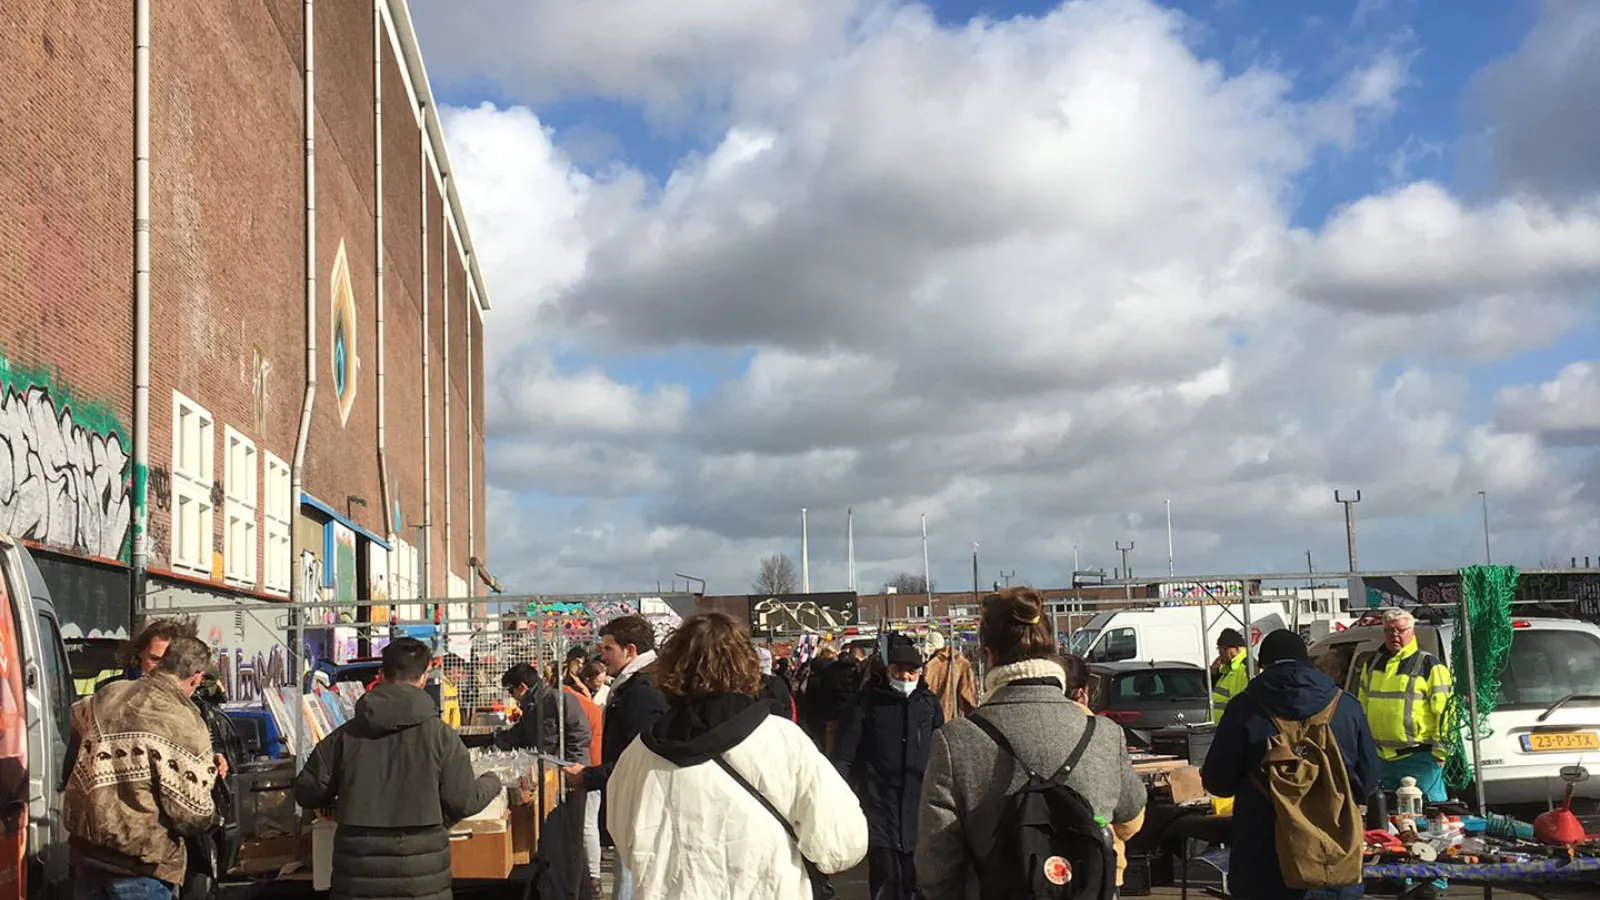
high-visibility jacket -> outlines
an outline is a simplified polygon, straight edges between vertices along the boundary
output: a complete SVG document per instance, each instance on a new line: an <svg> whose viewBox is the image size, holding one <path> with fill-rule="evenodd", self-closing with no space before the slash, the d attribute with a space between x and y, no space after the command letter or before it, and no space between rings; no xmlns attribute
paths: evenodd
<svg viewBox="0 0 1600 900"><path fill-rule="evenodd" d="M1398 653L1383 649L1365 664L1358 686L1358 698L1365 711L1381 756L1386 760L1402 758L1425 746L1441 761L1447 757L1448 751L1441 729L1445 709L1453 689L1451 676L1446 666L1431 654L1420 650L1415 637Z"/></svg>
<svg viewBox="0 0 1600 900"><path fill-rule="evenodd" d="M1242 652L1235 656L1231 662L1225 663L1213 682L1212 693L1213 708L1211 718L1212 723L1219 723L1228 703L1233 697L1244 691L1247 686L1249 679L1246 653Z"/></svg>

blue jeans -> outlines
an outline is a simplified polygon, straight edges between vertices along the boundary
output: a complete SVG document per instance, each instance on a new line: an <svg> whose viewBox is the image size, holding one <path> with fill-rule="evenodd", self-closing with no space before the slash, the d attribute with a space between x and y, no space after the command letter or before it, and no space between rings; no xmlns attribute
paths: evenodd
<svg viewBox="0 0 1600 900"><path fill-rule="evenodd" d="M614 882L612 900L633 900L633 880L632 875L619 853L614 860L613 874Z"/></svg>
<svg viewBox="0 0 1600 900"><path fill-rule="evenodd" d="M113 877L105 879L85 879L81 877L75 880L73 900L173 900L175 893L174 886L151 877Z"/></svg>
<svg viewBox="0 0 1600 900"><path fill-rule="evenodd" d="M1409 776L1415 778L1427 801L1435 804L1448 800L1442 767L1430 753L1416 753L1409 756L1394 760L1382 761L1382 781L1385 790L1392 791L1399 789L1401 777Z"/></svg>
<svg viewBox="0 0 1600 900"><path fill-rule="evenodd" d="M1409 756L1394 760L1385 760L1382 764L1383 789L1390 791L1397 790L1403 777L1409 776L1415 778L1418 788L1422 790L1425 800L1431 803L1439 803L1448 800L1443 768L1431 753L1415 753ZM1437 878L1432 880L1433 885L1439 892L1448 888L1448 880ZM1412 885L1411 880L1407 878L1402 888L1409 889Z"/></svg>

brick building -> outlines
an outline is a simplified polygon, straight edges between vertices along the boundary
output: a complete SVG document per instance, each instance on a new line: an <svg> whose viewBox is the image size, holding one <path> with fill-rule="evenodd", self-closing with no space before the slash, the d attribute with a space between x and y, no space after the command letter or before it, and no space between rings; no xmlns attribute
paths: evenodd
<svg viewBox="0 0 1600 900"><path fill-rule="evenodd" d="M8 49L0 63L8 88L0 97L0 329L0 528L33 542L69 635L120 636L130 621L136 523L147 512L147 594L152 605L195 606L233 597L252 601L469 596L476 580L472 560L485 558L482 330L487 303L405 0L143 0L148 11L149 311L148 457L143 471L135 457L136 242L136 21L125 1L85 0L68 13L52 0L8 0L0 9ZM271 616L208 617L213 641L260 643ZM290 490L308 378L308 339L314 339L315 379L299 497ZM311 47L313 152L307 151L307 46Z"/></svg>

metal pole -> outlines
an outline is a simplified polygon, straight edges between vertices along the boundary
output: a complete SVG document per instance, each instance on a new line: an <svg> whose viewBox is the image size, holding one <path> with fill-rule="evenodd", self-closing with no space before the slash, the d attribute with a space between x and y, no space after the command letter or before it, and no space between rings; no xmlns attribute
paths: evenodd
<svg viewBox="0 0 1600 900"><path fill-rule="evenodd" d="M1482 501L1483 533L1484 538L1485 560L1485 565L1492 565L1492 559L1490 547L1490 537L1489 518L1487 502L1487 495L1486 491L1480 490L1478 493Z"/></svg>
<svg viewBox="0 0 1600 900"><path fill-rule="evenodd" d="M1461 638L1465 643L1466 672L1470 721L1470 737L1473 754L1473 772L1478 816L1487 818L1487 809L1484 785L1481 776L1481 752L1474 649L1470 615L1465 587L1466 575L1464 570L1460 575L1463 587L1459 592L1459 626L1461 630ZM1485 885L1483 891L1484 900L1492 899L1492 886Z"/></svg>
<svg viewBox="0 0 1600 900"><path fill-rule="evenodd" d="M1200 635L1200 640L1202 647L1202 658L1214 651L1209 638L1209 625L1207 611L1210 601L1209 599L1201 604L1200 615L1202 627ZM1207 722L1215 721L1215 702L1213 694L1213 682L1210 665L1205 665L1204 670L1206 684ZM1211 592L1202 585L1202 589L1206 592L1208 599L1212 597Z"/></svg>
<svg viewBox="0 0 1600 900"><path fill-rule="evenodd" d="M807 509L802 507L801 512L802 541L801 546L801 593L810 594L809 563L809 553L807 519Z"/></svg>
<svg viewBox="0 0 1600 900"><path fill-rule="evenodd" d="M932 596L931 575L929 559L927 534L926 515L922 514L921 519L923 560L924 564L924 584L926 600L930 614L932 613ZM885 603L887 609L887 599Z"/></svg>
<svg viewBox="0 0 1600 900"><path fill-rule="evenodd" d="M1347 536L1347 546L1349 571L1353 573L1358 571L1354 521L1353 514L1353 505L1360 502L1362 498L1361 490L1357 489L1354 499L1345 500L1340 491L1335 490L1335 500L1344 506L1345 519Z"/></svg>
<svg viewBox="0 0 1600 900"><path fill-rule="evenodd" d="M1121 554L1125 592L1125 599L1131 601L1131 570L1128 563L1128 554L1135 548L1135 544L1132 540L1125 549L1119 541L1115 541L1114 545Z"/></svg>
<svg viewBox="0 0 1600 900"><path fill-rule="evenodd" d="M974 604L977 604L980 595L979 578L978 542L974 542L972 558L973 560L973 598Z"/></svg>
<svg viewBox="0 0 1600 900"><path fill-rule="evenodd" d="M1169 571L1169 577L1175 577L1174 548L1173 539L1172 518L1171 499L1165 500L1166 508L1166 517Z"/></svg>
<svg viewBox="0 0 1600 900"><path fill-rule="evenodd" d="M1246 642L1247 666L1247 675L1253 679L1257 673L1257 661L1256 654L1253 644L1254 630L1251 609L1251 582L1246 578L1242 582L1244 629L1244 634Z"/></svg>

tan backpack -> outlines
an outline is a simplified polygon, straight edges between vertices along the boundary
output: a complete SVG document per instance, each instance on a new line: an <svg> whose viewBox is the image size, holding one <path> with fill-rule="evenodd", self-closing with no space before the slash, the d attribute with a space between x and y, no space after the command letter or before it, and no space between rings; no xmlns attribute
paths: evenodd
<svg viewBox="0 0 1600 900"><path fill-rule="evenodd" d="M1275 843L1285 886L1294 889L1314 889L1361 884L1363 835L1361 819L1344 761L1329 721L1342 697L1340 693L1322 711L1303 721L1279 718L1263 708L1278 731L1268 741L1260 771L1252 780L1272 804L1276 816Z"/></svg>

